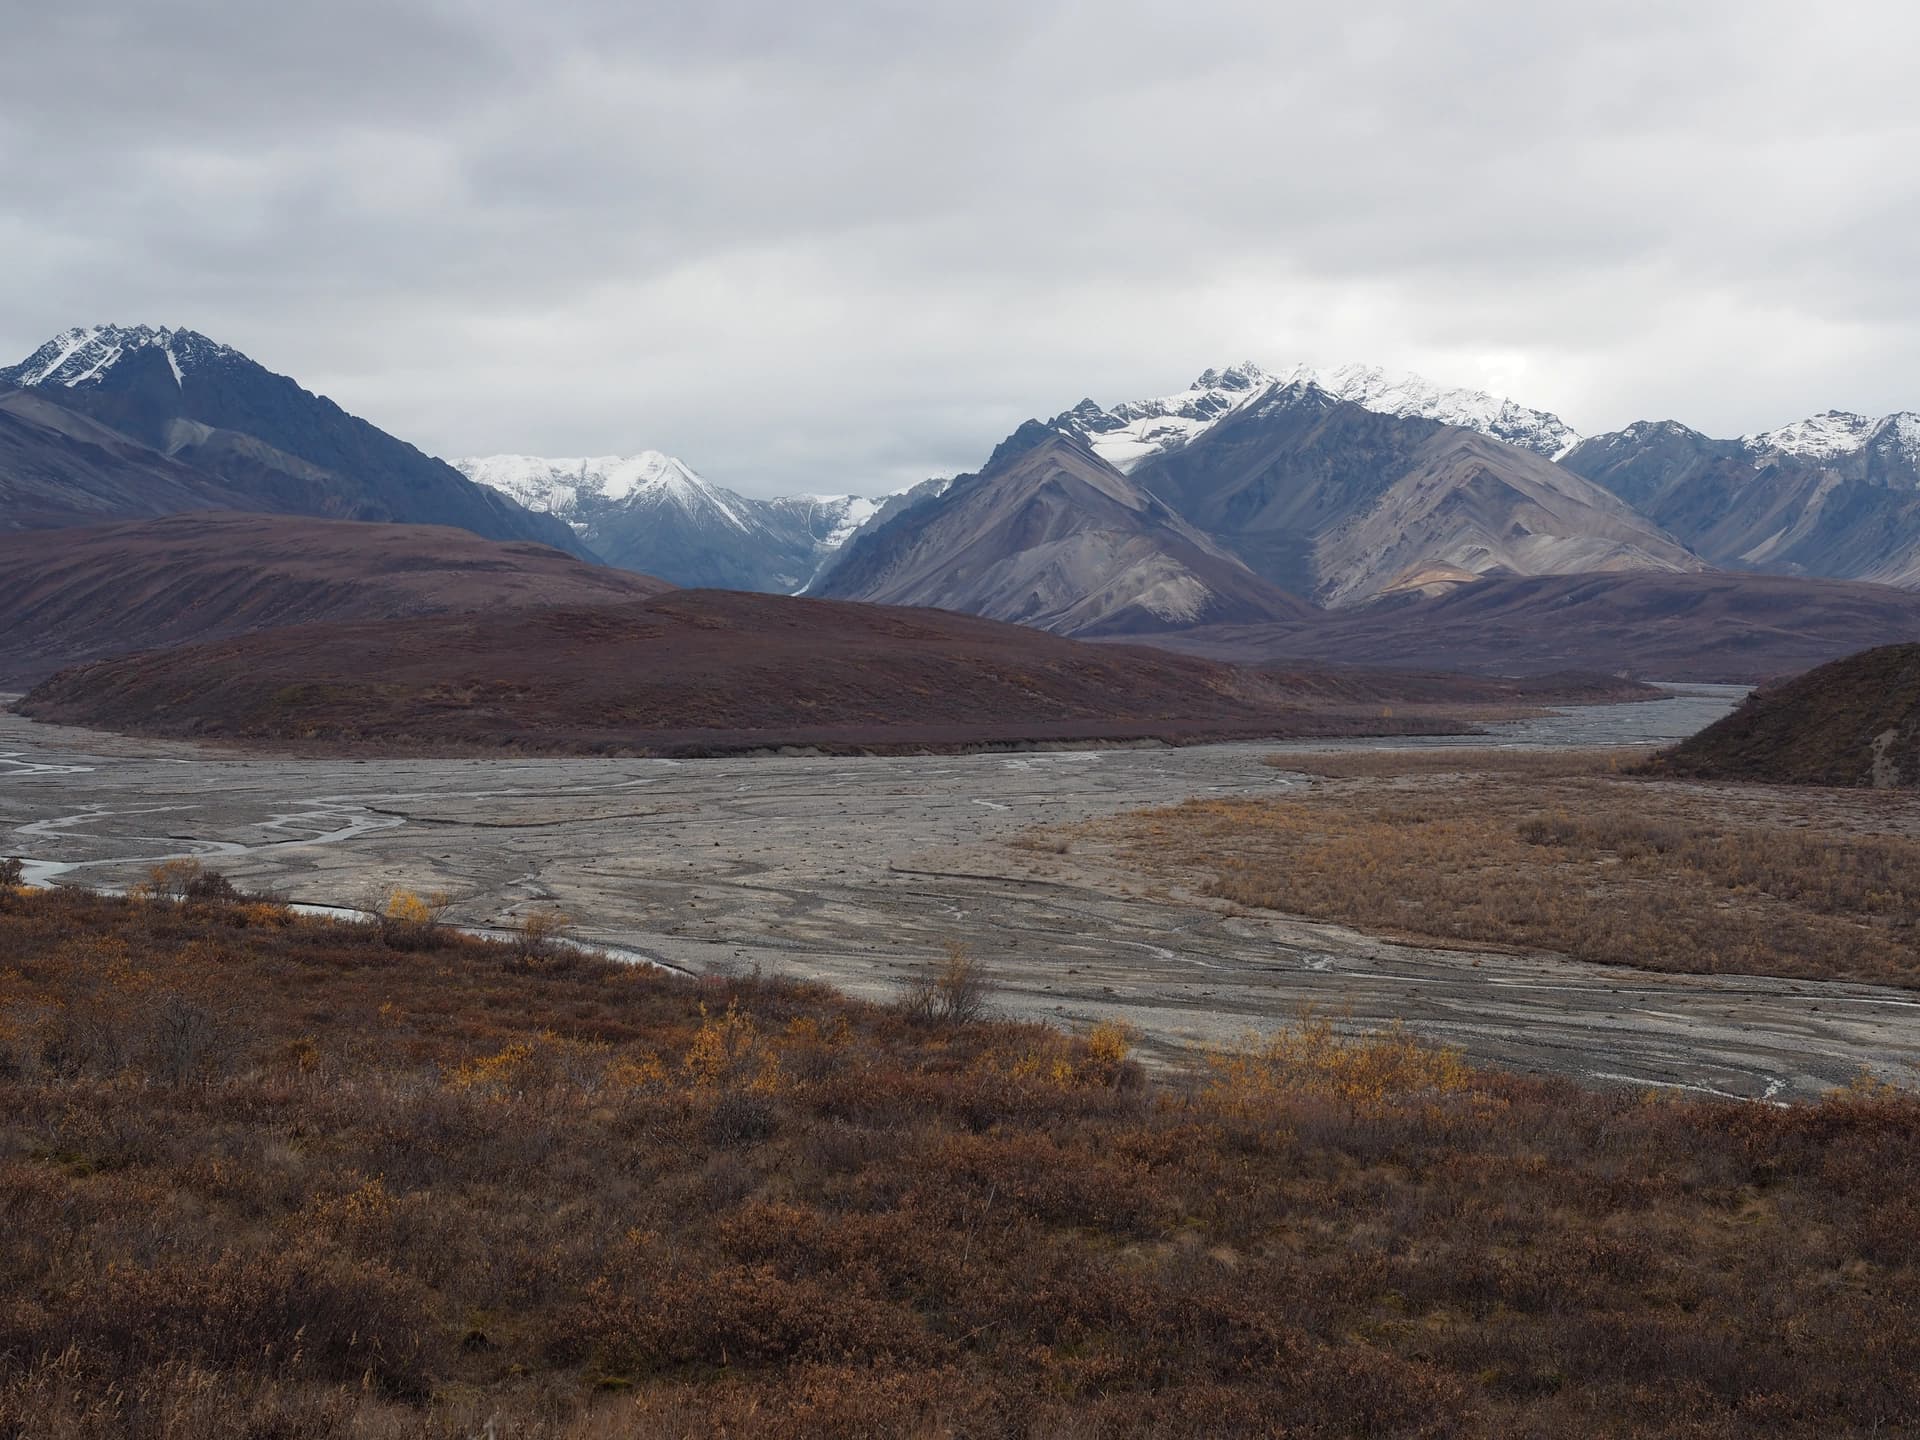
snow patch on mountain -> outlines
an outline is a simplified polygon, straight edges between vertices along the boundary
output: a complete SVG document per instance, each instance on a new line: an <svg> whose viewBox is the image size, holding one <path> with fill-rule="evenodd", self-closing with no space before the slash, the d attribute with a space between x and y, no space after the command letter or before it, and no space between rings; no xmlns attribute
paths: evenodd
<svg viewBox="0 0 1920 1440"><path fill-rule="evenodd" d="M48 385L76 388L99 382L127 355L144 349L161 348L177 384L198 364L214 356L238 356L236 352L193 331L139 326L97 325L67 329L44 344L21 364L0 369L0 384L22 387Z"/></svg>
<svg viewBox="0 0 1920 1440"><path fill-rule="evenodd" d="M1105 410L1089 398L1054 419L1052 427L1084 442L1101 458L1125 474L1153 456L1182 447L1232 413L1271 390L1274 378L1255 364L1247 363L1221 370L1207 369L1185 390L1167 396L1122 403Z"/></svg>
<svg viewBox="0 0 1920 1440"><path fill-rule="evenodd" d="M459 459L449 462L470 479L501 491L528 508L562 515L577 509L585 497L618 503L643 492L656 491L685 500L698 496L713 496L717 490L681 461L659 451L647 450L633 455L573 458L550 458L511 454Z"/></svg>
<svg viewBox="0 0 1920 1440"><path fill-rule="evenodd" d="M587 512L670 502L691 513L710 512L744 533L796 523L809 535L823 557L836 550L877 515L887 497L806 494L762 500L745 497L705 479L679 459L652 449L625 456L555 458L510 454L464 458L449 462L468 478L501 492L530 509L554 514L583 529L594 518Z"/></svg>
<svg viewBox="0 0 1920 1440"><path fill-rule="evenodd" d="M1833 459L1858 453L1881 442L1891 445L1911 464L1920 465L1920 413L1900 412L1876 419L1851 412L1831 410L1775 429L1741 437L1741 443L1754 453L1775 452L1816 459Z"/></svg>
<svg viewBox="0 0 1920 1440"><path fill-rule="evenodd" d="M1426 418L1475 431L1555 460L1572 449L1583 437L1554 414L1522 406L1511 400L1479 390L1442 386L1419 376L1365 365L1350 364L1326 369L1302 365L1276 378L1280 384L1311 383L1337 398L1375 412L1400 417Z"/></svg>
<svg viewBox="0 0 1920 1440"><path fill-rule="evenodd" d="M1920 467L1920 413L1910 412L1898 412L1888 418L1884 425L1886 432L1891 440L1912 464Z"/></svg>
<svg viewBox="0 0 1920 1440"><path fill-rule="evenodd" d="M1393 416L1426 418L1467 428L1556 460L1583 438L1556 416L1479 390L1445 387L1416 376L1359 364L1326 368L1300 364L1277 374L1247 362L1204 372L1185 390L1166 396L1120 404L1104 409L1089 398L1053 419L1052 427L1081 441L1124 474L1157 455L1183 447L1231 415L1252 404L1303 386L1314 386L1335 399Z"/></svg>
<svg viewBox="0 0 1920 1440"><path fill-rule="evenodd" d="M838 550L857 531L878 513L883 500L851 495L804 495L796 498L819 507L821 515L830 521L828 527L818 542L823 555Z"/></svg>
<svg viewBox="0 0 1920 1440"><path fill-rule="evenodd" d="M1880 422L1851 412L1832 410L1768 431L1741 437L1746 447L1759 451L1769 450L1813 458L1830 458L1863 450Z"/></svg>
<svg viewBox="0 0 1920 1440"><path fill-rule="evenodd" d="M557 458L511 454L471 457L450 462L467 478L508 496L527 508L557 516L606 559L684 584L708 584L791 592L807 586L852 538L879 518L889 497L805 494L769 499L747 497L707 480L680 459L650 449L629 455Z"/></svg>

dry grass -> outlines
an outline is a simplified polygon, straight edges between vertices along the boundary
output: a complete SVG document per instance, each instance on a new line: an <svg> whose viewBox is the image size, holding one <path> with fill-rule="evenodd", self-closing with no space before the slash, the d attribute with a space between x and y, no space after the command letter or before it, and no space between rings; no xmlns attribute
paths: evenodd
<svg viewBox="0 0 1920 1440"><path fill-rule="evenodd" d="M1744 792L1622 778L1633 756L1499 751L1413 752L1274 757L1271 763L1335 781L1269 800L1198 800L1097 825L1082 833L1116 842L1130 864L1197 880L1208 892L1239 903L1340 922L1400 937L1554 950L1585 960L1693 973L1741 973L1920 985L1920 840L1910 833L1913 816L1884 800L1800 793Z"/></svg>
<svg viewBox="0 0 1920 1440"><path fill-rule="evenodd" d="M273 904L136 901L1 891L0 914L0 1435L45 1437L758 1436L1818 1436L1910 1433L1920 1412L1919 1101L1867 1085L1794 1109L1638 1097L1483 1071L1395 1034L1355 1042L1310 1019L1152 1088L1111 1025L1082 1038L1006 1022L927 1026L899 1012L752 976L692 984L555 950L540 955L435 931L298 921Z"/></svg>
<svg viewBox="0 0 1920 1440"><path fill-rule="evenodd" d="M1275 769L1333 779L1354 779L1462 774L1520 776L1536 779L1628 773L1654 753L1650 749L1620 748L1586 751L1552 748L1495 748L1460 746L1429 747L1281 753L1268 756L1263 763Z"/></svg>

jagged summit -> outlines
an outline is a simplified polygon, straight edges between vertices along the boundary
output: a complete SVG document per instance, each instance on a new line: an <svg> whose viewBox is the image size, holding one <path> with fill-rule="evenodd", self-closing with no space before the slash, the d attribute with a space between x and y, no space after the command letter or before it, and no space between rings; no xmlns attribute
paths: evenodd
<svg viewBox="0 0 1920 1440"><path fill-rule="evenodd" d="M1897 450L1911 463L1920 464L1920 412L1898 412L1878 419L1842 410L1830 410L1775 429L1741 437L1741 443L1752 451L1770 451L1817 459L1831 459L1885 447Z"/></svg>
<svg viewBox="0 0 1920 1440"><path fill-rule="evenodd" d="M1275 378L1251 360L1221 369L1207 369L1197 378L1192 388L1231 391L1255 388L1267 384Z"/></svg>
<svg viewBox="0 0 1920 1440"><path fill-rule="evenodd" d="M70 389L101 382L121 360L138 351L158 348L164 353L177 383L197 366L214 357L240 357L238 352L190 329L102 324L68 329L46 342L22 363L0 370L0 384L18 386L59 385Z"/></svg>
<svg viewBox="0 0 1920 1440"><path fill-rule="evenodd" d="M1226 417L1255 402L1312 388L1336 399L1388 416L1426 418L1465 428L1550 458L1558 458L1579 443L1581 436L1556 416L1479 390L1446 387L1416 376L1358 364L1324 368L1301 364L1275 374L1250 361L1203 371L1186 390L1155 398L1121 403L1105 409L1086 399L1053 419L1053 427L1086 443L1101 457L1126 473L1154 457L1185 446Z"/></svg>

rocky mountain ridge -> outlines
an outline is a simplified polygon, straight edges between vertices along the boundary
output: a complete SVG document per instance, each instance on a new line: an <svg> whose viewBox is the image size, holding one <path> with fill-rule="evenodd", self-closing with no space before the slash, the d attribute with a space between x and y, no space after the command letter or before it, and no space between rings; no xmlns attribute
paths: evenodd
<svg viewBox="0 0 1920 1440"><path fill-rule="evenodd" d="M563 524L517 504L229 347L191 330L103 325L63 331L24 360L0 370L0 409L9 417L0 482L0 528L37 528L131 518L188 509L218 509L386 522L452 525L495 540L533 540L584 556L588 551Z"/></svg>
<svg viewBox="0 0 1920 1440"><path fill-rule="evenodd" d="M1001 445L979 473L956 478L949 486L852 541L815 589L821 596L958 610L1077 635L1150 632L1201 623L1261 619L1304 612L1303 603L1262 580L1240 561L1082 443L1031 421Z"/></svg>
<svg viewBox="0 0 1920 1440"><path fill-rule="evenodd" d="M1301 364L1274 374L1251 361L1202 372L1186 390L1151 399L1125 402L1106 408L1087 398L1049 422L1056 428L1079 439L1123 473L1189 444L1237 411L1298 387L1313 386L1334 399L1397 418L1427 419L1472 430L1552 459L1566 453L1582 438L1558 417L1479 390L1443 386L1416 375L1356 363L1324 368Z"/></svg>

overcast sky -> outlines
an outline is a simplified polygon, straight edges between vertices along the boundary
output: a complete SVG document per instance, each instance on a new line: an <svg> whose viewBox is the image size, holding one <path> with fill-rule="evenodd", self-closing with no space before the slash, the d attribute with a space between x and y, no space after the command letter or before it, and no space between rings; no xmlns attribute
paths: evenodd
<svg viewBox="0 0 1920 1440"><path fill-rule="evenodd" d="M1877 414L1920 404L1920 6L1792 0L1530 3L947 3L334 0L301 6L246 0L0 0L0 353L13 360L65 326L108 320L199 328L434 453L594 454L660 447L745 492L878 490L967 467L1026 415L1176 390L1208 364L1368 361L1513 395L1590 432L1667 415L1728 435L1839 406Z"/></svg>

